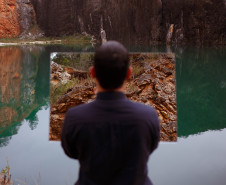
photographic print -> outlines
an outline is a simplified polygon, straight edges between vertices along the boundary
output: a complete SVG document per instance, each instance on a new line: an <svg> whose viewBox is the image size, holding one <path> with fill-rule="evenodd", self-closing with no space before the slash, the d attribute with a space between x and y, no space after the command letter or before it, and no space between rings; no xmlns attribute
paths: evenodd
<svg viewBox="0 0 226 185"><path fill-rule="evenodd" d="M154 107L157 111L161 124L161 141L177 141L177 120L176 97L175 65L175 57L173 53L130 53L129 57L132 68L132 76L128 82L127 82L125 91L127 98L136 102L142 103L148 106ZM92 53L51 53L51 68L50 91L51 114L50 115L50 134L49 136L50 140L60 140L62 124L63 124L65 113L69 108L92 101L95 97L95 81L91 77L89 73L89 67L92 67L94 54Z"/></svg>

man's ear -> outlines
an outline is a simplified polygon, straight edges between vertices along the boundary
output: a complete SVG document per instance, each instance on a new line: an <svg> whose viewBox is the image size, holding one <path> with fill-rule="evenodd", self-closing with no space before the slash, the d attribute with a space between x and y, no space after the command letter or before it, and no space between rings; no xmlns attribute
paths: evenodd
<svg viewBox="0 0 226 185"><path fill-rule="evenodd" d="M131 78L132 71L132 67L130 65L127 72L126 80L129 80L130 76Z"/></svg>
<svg viewBox="0 0 226 185"><path fill-rule="evenodd" d="M89 69L89 71L91 75L92 78L96 78L96 73L94 67L95 66L91 66Z"/></svg>

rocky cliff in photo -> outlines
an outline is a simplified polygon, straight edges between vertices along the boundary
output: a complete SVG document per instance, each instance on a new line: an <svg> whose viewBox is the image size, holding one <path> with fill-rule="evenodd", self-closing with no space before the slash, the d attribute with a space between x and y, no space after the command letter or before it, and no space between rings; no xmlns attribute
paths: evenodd
<svg viewBox="0 0 226 185"><path fill-rule="evenodd" d="M160 134L161 141L177 141L177 118L176 99L175 76L175 62L174 55L170 54L151 54L135 53L130 55L130 59L133 69L133 73L131 78L126 85L126 96L131 100L145 104L148 106L153 106L158 113L161 124L161 136ZM65 114L69 108L92 101L95 97L95 82L88 74L88 72L83 71L66 66L60 65L54 62L51 62L51 87L50 96L51 104L50 127L50 132L49 136L50 140L60 140L61 130ZM59 92L61 92L61 96L59 96ZM69 54L64 54L65 56ZM83 74L87 73L87 75Z"/></svg>

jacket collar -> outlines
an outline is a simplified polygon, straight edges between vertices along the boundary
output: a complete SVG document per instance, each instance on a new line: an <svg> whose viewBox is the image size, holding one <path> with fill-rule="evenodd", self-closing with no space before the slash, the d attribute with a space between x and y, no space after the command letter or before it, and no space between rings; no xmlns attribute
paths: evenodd
<svg viewBox="0 0 226 185"><path fill-rule="evenodd" d="M126 97L124 93L122 92L114 91L110 91L112 92L99 92L97 95L96 99L99 100L112 100L125 99Z"/></svg>

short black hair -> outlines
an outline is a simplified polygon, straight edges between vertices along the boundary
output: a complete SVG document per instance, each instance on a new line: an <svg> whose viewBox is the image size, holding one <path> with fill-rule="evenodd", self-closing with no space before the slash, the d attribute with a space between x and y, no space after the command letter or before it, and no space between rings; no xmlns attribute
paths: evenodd
<svg viewBox="0 0 226 185"><path fill-rule="evenodd" d="M100 83L101 87L107 90L112 90L121 87L126 77L128 71L129 63L129 55L127 49L120 43L116 41L108 41L102 45L97 49L95 54L94 57L94 68L96 73L96 77Z"/></svg>

